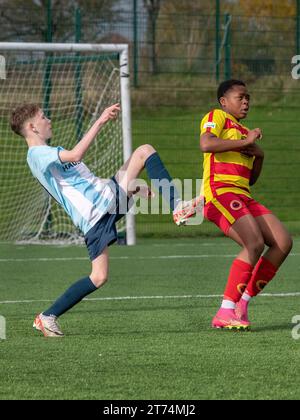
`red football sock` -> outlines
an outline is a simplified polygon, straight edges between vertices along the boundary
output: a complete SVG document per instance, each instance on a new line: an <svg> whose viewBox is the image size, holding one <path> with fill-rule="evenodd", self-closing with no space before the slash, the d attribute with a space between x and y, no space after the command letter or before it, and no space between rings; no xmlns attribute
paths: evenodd
<svg viewBox="0 0 300 420"><path fill-rule="evenodd" d="M238 302L245 290L251 277L252 273L254 267L251 265L239 259L235 259L232 265L229 276L226 288L224 294L224 298L232 300L234 302Z"/></svg>
<svg viewBox="0 0 300 420"><path fill-rule="evenodd" d="M254 269L251 279L247 287L246 293L253 297L260 293L265 287L274 277L277 271L277 269L270 261L263 257L261 257Z"/></svg>

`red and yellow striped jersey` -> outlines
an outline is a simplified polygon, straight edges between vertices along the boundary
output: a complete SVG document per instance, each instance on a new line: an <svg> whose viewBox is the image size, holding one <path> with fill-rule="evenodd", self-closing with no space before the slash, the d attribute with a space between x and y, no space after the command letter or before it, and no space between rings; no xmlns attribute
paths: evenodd
<svg viewBox="0 0 300 420"><path fill-rule="evenodd" d="M229 192L233 192L237 194L243 194L251 198L249 182L253 166L254 158L243 155L240 152L232 151L217 153L204 153L202 194L205 196L206 203L211 201L214 197ZM240 140L246 138L249 130L243 126L231 115L219 109L215 109L206 115L201 122L201 134L209 132L224 140Z"/></svg>

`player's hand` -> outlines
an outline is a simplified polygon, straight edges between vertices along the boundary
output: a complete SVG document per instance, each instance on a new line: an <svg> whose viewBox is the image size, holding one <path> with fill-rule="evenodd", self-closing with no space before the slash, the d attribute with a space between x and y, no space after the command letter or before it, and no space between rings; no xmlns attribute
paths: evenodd
<svg viewBox="0 0 300 420"><path fill-rule="evenodd" d="M120 104L118 103L117 103L105 109L103 113L101 115L99 119L99 123L104 124L111 120L113 120L117 118L119 113L121 110Z"/></svg>
<svg viewBox="0 0 300 420"><path fill-rule="evenodd" d="M264 153L262 149L256 144L258 143L254 143L241 150L241 154L252 157L254 156L258 158L262 158L264 157Z"/></svg>
<svg viewBox="0 0 300 420"><path fill-rule="evenodd" d="M262 139L262 133L261 129L257 128L254 129L249 131L247 136L245 140L247 144L247 146L246 147L253 144L258 140Z"/></svg>

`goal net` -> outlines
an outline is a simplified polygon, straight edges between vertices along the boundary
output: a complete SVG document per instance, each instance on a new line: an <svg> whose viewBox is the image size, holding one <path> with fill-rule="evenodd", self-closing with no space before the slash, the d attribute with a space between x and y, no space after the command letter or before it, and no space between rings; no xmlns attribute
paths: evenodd
<svg viewBox="0 0 300 420"><path fill-rule="evenodd" d="M39 103L46 114L52 121L53 137L50 141L50 145L56 146L60 145L67 149L71 149L106 107L118 102L122 104L122 116L116 121L105 126L83 160L94 174L102 178L112 177L131 152L129 84L127 46L70 44L14 44L0 43L0 54L5 65L5 77L0 80L0 241L26 241L30 242L43 241L82 242L82 236L56 202L46 193L32 176L26 163L27 147L25 142L11 131L9 124L10 113L18 105L24 103ZM134 228L132 220L126 223L129 230L129 241L134 242ZM124 218L118 225L118 231L122 233L126 231Z"/></svg>

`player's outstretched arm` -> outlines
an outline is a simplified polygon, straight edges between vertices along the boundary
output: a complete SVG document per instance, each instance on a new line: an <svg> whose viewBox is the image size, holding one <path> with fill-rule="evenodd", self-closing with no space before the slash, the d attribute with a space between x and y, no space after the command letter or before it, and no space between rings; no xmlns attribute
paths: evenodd
<svg viewBox="0 0 300 420"><path fill-rule="evenodd" d="M119 104L115 104L110 107L106 108L98 119L88 131L84 136L72 150L63 150L59 152L59 157L62 162L78 162L82 160L85 154L101 130L104 125L111 120L116 119L121 109Z"/></svg>

